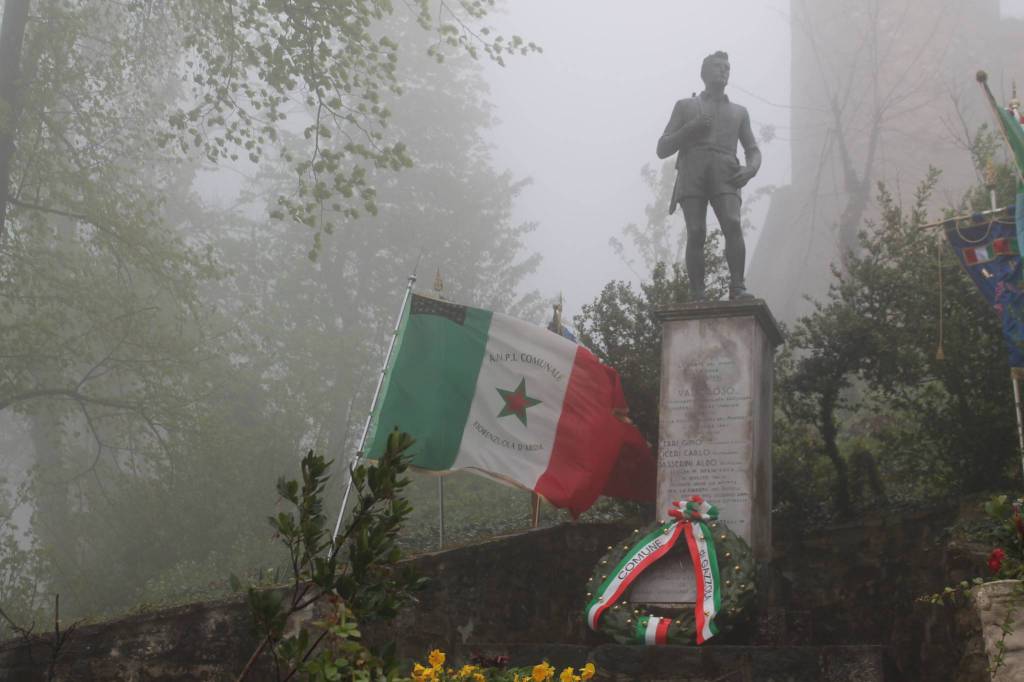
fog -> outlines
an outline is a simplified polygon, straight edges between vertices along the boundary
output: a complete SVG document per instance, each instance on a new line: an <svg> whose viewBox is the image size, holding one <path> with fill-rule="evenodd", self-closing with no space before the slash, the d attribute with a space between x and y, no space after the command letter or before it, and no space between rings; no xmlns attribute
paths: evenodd
<svg viewBox="0 0 1024 682"><path fill-rule="evenodd" d="M626 226L664 228L674 171L654 151L676 101L701 91L700 62L718 49L730 54L729 98L747 108L764 159L759 173L744 190L748 281L781 321L802 332L778 369L788 410L779 420L780 510L826 508L848 457L876 466L906 500L985 486L1010 468L984 458L975 469L959 464L960 449L1005 454L1013 434L1001 402L979 419L956 411L991 394L972 381L1006 381L998 330L952 259L908 261L898 266L916 276L881 288L913 293L885 305L905 304L902 343L888 342L886 321L833 296L838 319L858 329L807 319L851 258L864 254L859 232L868 226L908 237L905 253L933 253L936 244L906 228L912 219L988 206L982 175L991 166L1000 204L1012 202L1013 174L974 74L986 68L997 98L1007 103L1024 59L1024 0L783 0L683 1L507 0L480 20L440 2L425 16L401 2L390 16L365 15L365 33L334 3L304 3L301 20L253 1L239 18L217 3L6 0L1 6L25 44L1 36L0 67L0 111L12 121L0 128L0 607L0 639L48 614L53 595L61 593L68 617L102 617L138 608L225 595L230 573L267 584L288 561L265 519L285 507L274 485L280 476L296 477L300 457L311 449L337 461L324 512L338 512L347 464L354 458L409 274L428 295L545 324L560 294L567 323L616 279L601 312L579 317L596 354L620 371L636 424L647 440L657 444L659 331L648 308L682 298L685 278L671 267L652 293L641 289L659 270ZM450 543L524 528L530 521L530 492L459 475L445 483ZM402 528L401 546L416 551L437 545L437 479L417 476L410 492L415 516ZM959 329L947 347L987 349L936 370L933 315L948 303ZM870 338L899 357L853 357L846 340ZM584 520L620 519L639 508L604 499ZM900 367L903 393L864 374L879 367ZM669 242L685 232L681 211L668 218ZM545 506L540 523L565 522L568 513ZM799 365L809 356L836 362L821 369ZM930 287L952 279L950 303ZM725 268L717 253L709 264L720 285ZM816 421L843 403L835 424Z"/></svg>
<svg viewBox="0 0 1024 682"><path fill-rule="evenodd" d="M790 38L788 1L710 3L646 1L628 10L616 3L523 1L511 7L505 21L509 29L529 36L544 46L544 54L501 68L489 66L487 73L499 123L493 134L496 161L533 180L515 209L517 216L540 223L529 244L545 257L531 284L549 296L564 292L567 310L576 311L612 279L636 280L643 274L630 269L608 246L609 237L620 236L625 224L643 221L643 209L652 199L639 174L644 164L661 165L653 150L676 101L704 89L699 77L702 58L720 49L729 53L732 70L726 94L749 110L755 135L762 126L774 126L777 137L762 150L764 160L758 176L748 185L747 195L764 186L789 182L789 122ZM751 218L754 225L761 224L768 202L761 202ZM748 259L758 236L749 234ZM677 229L684 229L678 212L672 219Z"/></svg>

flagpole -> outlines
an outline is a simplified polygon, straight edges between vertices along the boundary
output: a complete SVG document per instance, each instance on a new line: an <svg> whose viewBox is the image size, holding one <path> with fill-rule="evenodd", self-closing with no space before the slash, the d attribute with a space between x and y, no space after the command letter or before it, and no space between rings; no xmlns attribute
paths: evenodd
<svg viewBox="0 0 1024 682"><path fill-rule="evenodd" d="M988 77L986 71L978 71L976 78L983 89L990 104L997 118L997 128L1012 153L1014 148L1003 127L1002 119L999 107L988 85ZM1024 184L1024 173L1017 163L1013 164L1018 180Z"/></svg>
<svg viewBox="0 0 1024 682"><path fill-rule="evenodd" d="M929 223L917 225L917 229L927 229L944 226L947 223L951 222L956 223L965 220L971 219L977 216L983 217L983 218L996 215L1005 212L1009 206L983 211L970 214L956 216Z"/></svg>
<svg viewBox="0 0 1024 682"><path fill-rule="evenodd" d="M371 402L368 414L363 428L355 458L349 469L350 476L345 491L332 537L332 548L338 535L353 483L352 472L362 459L366 442L372 419L397 339L400 326L413 290L416 280L416 267L413 272L409 277L407 286L394 327L384 362L381 368Z"/></svg>
<svg viewBox="0 0 1024 682"><path fill-rule="evenodd" d="M561 316L564 304L564 296L560 290L558 303L553 305L553 314L552 319L548 326L548 330L562 337L562 320ZM536 491L531 491L530 518L530 528L535 529L539 528L542 503L542 498Z"/></svg>
<svg viewBox="0 0 1024 682"><path fill-rule="evenodd" d="M1011 378L1014 394L1017 426L1019 446L1021 454L1022 474L1024 476L1024 412L1022 412L1022 407L1020 385L1021 376L1024 375L1024 368L1015 367L1011 367Z"/></svg>
<svg viewBox="0 0 1024 682"><path fill-rule="evenodd" d="M439 529L438 548L439 550L443 549L445 540L444 498L444 476L438 476L438 488L439 510Z"/></svg>
<svg viewBox="0 0 1024 682"><path fill-rule="evenodd" d="M1022 407L1020 385L1021 376L1024 375L1024 368L1011 367L1011 382L1013 390L1019 449L1021 455L1022 469L1022 476L1024 476L1024 414L1022 414ZM990 189L991 212L994 213L999 210L1006 210L997 208L997 202L994 187L995 183L994 168L990 161L986 181ZM979 82L981 82L987 91L987 84L979 78Z"/></svg>
<svg viewBox="0 0 1024 682"><path fill-rule="evenodd" d="M1015 367L1011 367L1011 381L1014 394L1015 414L1017 427L1019 450L1021 455L1022 467L1022 476L1024 476L1024 415L1022 415L1022 410L1020 384L1021 375L1024 374L1024 368ZM994 186L995 182L994 171L990 174L993 176L989 181L991 184L990 189L992 209L996 209L996 199Z"/></svg>

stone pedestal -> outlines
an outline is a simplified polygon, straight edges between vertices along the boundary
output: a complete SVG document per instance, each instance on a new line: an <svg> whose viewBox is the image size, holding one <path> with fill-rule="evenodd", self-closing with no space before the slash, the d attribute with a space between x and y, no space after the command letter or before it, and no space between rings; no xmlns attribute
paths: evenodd
<svg viewBox="0 0 1024 682"><path fill-rule="evenodd" d="M692 303L657 311L663 324L661 369L657 504L658 520L666 520L670 503L698 493L719 508L721 520L750 544L755 559L771 558L771 450L773 351L782 341L781 333L764 300ZM666 557L648 570L630 590L630 601L667 604L693 602L696 596L690 560L686 555Z"/></svg>
<svg viewBox="0 0 1024 682"><path fill-rule="evenodd" d="M972 602L980 621L984 646L988 659L992 682L1012 682L1024 679L1024 613L1021 580L1000 580L981 585L972 589Z"/></svg>

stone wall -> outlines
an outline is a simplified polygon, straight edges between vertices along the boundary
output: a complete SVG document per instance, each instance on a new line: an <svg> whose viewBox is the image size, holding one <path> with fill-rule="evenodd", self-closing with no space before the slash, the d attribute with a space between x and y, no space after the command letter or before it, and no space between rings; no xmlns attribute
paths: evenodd
<svg viewBox="0 0 1024 682"><path fill-rule="evenodd" d="M763 571L760 619L747 630L716 641L719 654L702 654L707 661L732 659L723 647L757 644L760 659L804 661L801 665L827 667L827 661L855 661L870 667L884 660L887 680L972 681L968 676L957 677L957 665L969 645L969 622L957 623L952 610L914 603L918 595L937 591L960 571L966 574L982 569L970 552L948 549L944 531L954 520L956 510L940 509L862 518L856 523L806 533L777 528L773 562ZM420 659L434 647L466 656L475 651L503 649L532 652L570 647L573 653L607 651L606 640L587 631L582 619L584 586L594 564L609 547L631 532L632 528L610 525L565 525L499 538L487 543L419 556L409 560L432 581L414 606L389 623L362 624L369 640L396 640L402 657ZM256 646L247 611L239 599L190 605L77 628L59 654L56 679L91 680L226 680L239 671ZM51 657L51 639L43 636L26 641L12 640L0 645L0 679L43 680Z"/></svg>

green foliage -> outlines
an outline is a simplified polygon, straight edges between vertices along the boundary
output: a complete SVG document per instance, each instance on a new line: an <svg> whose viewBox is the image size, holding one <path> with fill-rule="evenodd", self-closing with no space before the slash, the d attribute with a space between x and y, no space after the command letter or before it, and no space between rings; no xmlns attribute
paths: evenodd
<svg viewBox="0 0 1024 682"><path fill-rule="evenodd" d="M670 267L663 263L657 263L649 281L640 283L638 292L629 282L611 281L593 302L582 306L581 313L574 318L574 324L582 344L591 349L602 361L615 368L621 376L631 418L649 441L658 442L658 405L661 345L661 324L655 313L660 308L686 302L688 298L688 283L683 266L677 262ZM708 293L711 298L722 296L727 289L727 277L722 256L716 254L717 240L709 235L708 262L709 281Z"/></svg>
<svg viewBox="0 0 1024 682"><path fill-rule="evenodd" d="M996 652L990 661L989 672L994 676L1005 663L1006 649L1006 640L1015 630L1014 624L1017 620L1017 614L1024 605L1024 566L1024 519L1022 515L1023 500L1018 498L1011 503L1007 495L997 495L985 502L982 507L992 527L989 538L993 547L988 559L988 568L995 578L1015 580L1004 619L1000 624L1000 637L995 644ZM973 584L979 584L981 580L976 578Z"/></svg>
<svg viewBox="0 0 1024 682"><path fill-rule="evenodd" d="M1014 422L1004 347L998 321L956 262L939 234L918 227L926 221L924 209L939 174L934 169L918 188L914 203L907 212L883 186L878 194L882 222L861 233L861 254L849 257L825 301L816 303L814 312L798 321L788 339L795 353L779 365L778 402L787 424L779 430L790 435L809 425L817 431L811 447L824 455L833 468L830 495L839 514L849 514L858 501L851 496L849 468L855 455L862 480L886 481L887 490L874 487L872 504L887 493L897 499L920 499L950 492L975 491L1004 484L1013 471ZM943 320L943 359L937 358L940 301ZM784 449L782 458L799 456Z"/></svg>
<svg viewBox="0 0 1024 682"><path fill-rule="evenodd" d="M524 531L531 527L531 493L468 471L457 471L443 476L444 504L444 548L463 546L502 535ZM400 544L404 551L411 553L432 552L439 548L440 533L439 476L414 472L406 494L414 509L409 520L400 531ZM573 520L569 512L546 503L541 503L538 526L543 528L565 523L589 523L622 522L646 523L647 515L641 513L636 504L602 496L577 519Z"/></svg>
<svg viewBox="0 0 1024 682"><path fill-rule="evenodd" d="M40 585L37 577L42 563L36 547L32 545L25 546L18 529L12 521L12 505L7 504L7 500L0 497L0 642L12 637L17 633L31 632L41 619ZM0 478L0 486L6 485L6 481Z"/></svg>
<svg viewBox="0 0 1024 682"><path fill-rule="evenodd" d="M319 253L320 236L363 214L377 215L378 201L372 174L377 169L396 170L413 165L406 143L385 134L392 114L386 100L388 93L400 94L398 39L381 32L394 11L390 0L357 0L341 3L298 3L252 2L239 5L212 0L183 0L171 4L173 17L181 32L186 56L184 77L191 85L191 106L179 108L169 116L170 130L163 141L174 141L185 154L192 147L200 149L210 161L237 160L240 155L257 164L272 150L288 164L294 176L292 192L279 192L271 215L313 228L315 237L313 255ZM505 56L539 51L539 47L518 37L491 36L490 28L474 31L470 24L485 21L496 2L442 3L436 20L429 0L417 0L408 7L419 26L437 39L426 51L440 63L445 58L444 45L476 58L480 51L502 65ZM297 154L282 132L289 115L302 125L302 137L312 143L305 153Z"/></svg>
<svg viewBox="0 0 1024 682"><path fill-rule="evenodd" d="M1024 518L1022 518L1022 506L1024 500L1018 499L1011 502L1006 494L994 496L983 504L983 508L989 524L983 533L974 533L974 540L984 539L993 548L989 560L989 568L993 575L1001 579L1024 579Z"/></svg>
<svg viewBox="0 0 1024 682"><path fill-rule="evenodd" d="M0 252L0 409L28 442L18 447L30 457L33 563L18 562L38 592L61 592L68 616L97 616L224 594L227 570L264 585L291 569L284 548L267 549L264 517L274 509L260 494L308 448L346 454L369 393L402 284L422 248L424 269L441 268L449 295L507 310L535 310L537 297L519 299L518 286L538 260L522 252L529 226L511 223L512 202L524 183L494 169L483 133L492 122L476 53L496 58L532 50L528 43L477 30L490 14L491 2L460 4L434 15L382 3L218 3L200 0L112 3L35 0L25 42L24 111L17 128L7 240ZM239 204L221 213L204 206L193 190L206 184L211 162L256 175ZM294 202L294 215L278 204L278 194ZM335 489L324 491L330 506L341 498ZM319 240L329 221L335 238ZM443 67L427 54L448 55ZM283 220L265 219L276 208Z"/></svg>
<svg viewBox="0 0 1024 682"><path fill-rule="evenodd" d="M722 521L706 521L704 531L713 533L712 543L720 576L721 603L714 621L722 635L748 618L756 597L756 563L748 543L738 536ZM598 622L598 631L623 645L644 644L644 634L637 627L637 618L668 614L662 605L622 601L612 605L603 612ZM658 521L641 527L612 547L598 560L587 583L587 595L582 607L584 613L588 612L609 574L609 567L618 566L640 540L663 526L664 522ZM671 611L671 620L666 634L669 645L690 645L695 642L698 629L695 614L691 607ZM669 551L660 560L689 564L692 560L685 538L680 537Z"/></svg>
<svg viewBox="0 0 1024 682"><path fill-rule="evenodd" d="M776 414L773 439L776 512L795 520L823 519L832 514L849 515L858 507L908 502L1004 485L1015 473L1014 415L1003 341L998 320L961 269L939 233L921 228L939 171L932 170L918 188L908 209L882 185L879 189L880 222L861 231L859 253L849 255L825 299L815 303L815 311L795 322L776 358ZM686 301L685 272L659 264L638 291L626 283L613 282L574 320L582 341L621 373L634 420L649 439L657 439L657 406L661 327L652 314L657 307ZM629 232L642 254L665 251L667 228L651 219L647 232L633 228ZM1011 169L996 165L997 196L1004 204L1013 200L1014 185ZM988 188L974 188L964 202L975 206L988 201ZM937 358L940 302L943 327L941 342L944 359ZM722 287L722 270L720 257L715 266ZM984 136L975 146L984 155ZM656 186L669 187L663 176Z"/></svg>
<svg viewBox="0 0 1024 682"><path fill-rule="evenodd" d="M324 495L328 481L329 462L310 451L301 462L301 480L278 479L277 492L295 511L282 511L268 520L287 551L292 569L292 585L286 589L247 589L247 599L263 642L239 677L244 679L259 654L267 648L282 679L288 679L298 672L309 680L387 680L396 679L396 662L390 652L373 652L362 643L358 623L393 618L398 611L425 582L409 569L397 566L402 556L397 544L398 531L412 509L401 495L408 482L404 476L407 466L402 454L413 442L410 436L396 431L389 436L386 450L373 468L361 464L351 472L355 502L339 535L332 539L332 529L324 511ZM310 607L323 615L312 623L315 638L309 629L300 626L295 634L285 634L290 618ZM232 585L240 587L240 581L232 576Z"/></svg>
<svg viewBox="0 0 1024 682"><path fill-rule="evenodd" d="M1020 499L1011 502L1006 494L992 496L981 505L986 519L959 530L971 541L981 541L993 547L987 562L991 576L997 579L1017 581L1012 586L1004 619L999 623L1000 637L995 643L995 655L990 657L989 672L993 677L1005 663L1006 640L1014 631L1018 613L1024 603L1024 549L1024 520L1021 513L1024 500ZM955 586L947 586L941 592L921 596L918 601L934 604L964 604L972 595L975 589L985 583L985 578L976 577L970 580L963 580Z"/></svg>
<svg viewBox="0 0 1024 682"><path fill-rule="evenodd" d="M390 195L375 215L350 221L329 208L324 213L340 220L333 237L320 243L315 265L305 259L310 250L308 234L299 223L254 221L244 216L263 214L289 176L288 164L268 159L243 198L244 211L232 209L220 218L233 229L212 228L205 236L233 274L208 287L208 299L240 322L234 332L241 341L245 372L258 376L271 394L288 395L293 408L307 417L318 440L309 444L336 452L353 452L352 425L363 419L400 297L400 290L418 261L420 282L428 285L437 271L442 277L445 297L527 316L537 312L537 296L518 297L522 280L539 263L537 255L524 255L524 241L533 225L512 223L512 205L524 185L492 167L484 134L491 121L486 101L480 95L486 87L478 64L466 57L448 59L444 65L414 57L428 48L430 36L400 15L387 19L388 30L399 37L401 96L385 96L393 114L389 124L394 133L407 140L414 167L397 172L383 168L369 171L368 178ZM288 140L292 148L310 152L307 140Z"/></svg>
<svg viewBox="0 0 1024 682"><path fill-rule="evenodd" d="M531 497L530 492L510 487L469 472L454 472L443 477L444 501L445 545L449 547L468 544L476 540L528 529L530 523ZM400 531L400 541L404 550L413 553L438 550L440 509L439 502L439 476L413 473L406 495L413 508L410 520ZM547 525L561 518L554 508L546 505L543 509L542 522Z"/></svg>

